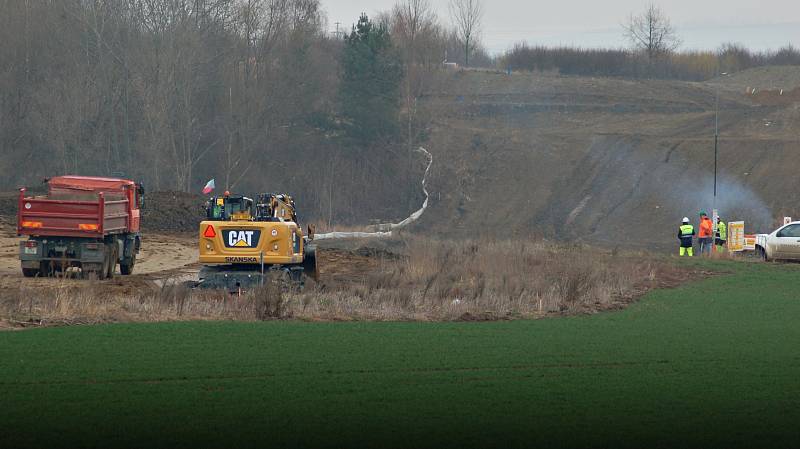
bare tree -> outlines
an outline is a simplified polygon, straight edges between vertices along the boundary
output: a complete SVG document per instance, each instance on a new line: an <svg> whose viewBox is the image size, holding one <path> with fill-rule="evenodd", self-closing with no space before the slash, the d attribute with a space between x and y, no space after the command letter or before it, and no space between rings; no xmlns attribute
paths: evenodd
<svg viewBox="0 0 800 449"><path fill-rule="evenodd" d="M395 4L391 12L392 28L394 38L402 41L402 45L409 51L416 50L415 45L417 36L426 28L431 26L435 19L435 15L432 11L429 0L402 0Z"/></svg>
<svg viewBox="0 0 800 449"><path fill-rule="evenodd" d="M477 46L480 35L482 21L484 12L481 0L450 0L449 7L450 14L458 35L463 44L465 53L465 65L469 65L469 58L472 52Z"/></svg>
<svg viewBox="0 0 800 449"><path fill-rule="evenodd" d="M405 128L409 177L413 172L413 165L416 157L415 148L423 128L419 122L417 101L435 77L441 60L440 42L442 33L438 24L436 15L432 9L429 0L400 0L394 6L387 19L395 43L401 50L405 65L405 80L403 88L403 95L406 124ZM408 196L410 204L415 198L411 191ZM406 182L410 189L415 188L413 182Z"/></svg>
<svg viewBox="0 0 800 449"><path fill-rule="evenodd" d="M396 44L402 52L405 65L405 83L404 87L405 107L408 118L409 147L413 146L411 142L411 124L414 117L416 99L423 93L428 76L433 68L430 64L431 60L427 54L430 49L437 47L435 41L439 33L436 16L432 9L428 0L400 0L392 9L389 19L391 33Z"/></svg>
<svg viewBox="0 0 800 449"><path fill-rule="evenodd" d="M629 40L634 48L645 53L649 61L653 60L678 48L681 42L669 19L660 8L650 3L640 15L631 15L627 23L623 25L625 37Z"/></svg>
<svg viewBox="0 0 800 449"><path fill-rule="evenodd" d="M306 219L325 216L330 220L360 221L366 217L394 217L393 206L406 198L402 189L407 163L399 141L390 142L390 151L368 153L367 158L355 157L352 144L336 138L342 40L328 37L325 15L318 0L0 0L0 141L0 189L25 184L59 173L106 175L121 172L148 185L148 190L195 190L212 176L229 189L243 191L266 188L289 191L302 203ZM397 45L413 54L409 63L416 73L407 86L407 105L416 106L414 100L430 82L426 70L439 64L442 52L434 34L426 31L422 21L412 27L414 45ZM425 114L413 112L413 139L418 139ZM371 186L369 195L363 195L363 185Z"/></svg>

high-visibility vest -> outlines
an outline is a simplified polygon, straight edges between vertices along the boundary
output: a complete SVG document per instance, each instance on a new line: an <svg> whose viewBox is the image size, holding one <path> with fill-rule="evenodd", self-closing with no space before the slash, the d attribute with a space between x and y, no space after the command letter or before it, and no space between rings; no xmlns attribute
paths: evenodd
<svg viewBox="0 0 800 449"><path fill-rule="evenodd" d="M721 240L727 240L727 228L725 223L720 221L718 224L717 231L717 237Z"/></svg>
<svg viewBox="0 0 800 449"><path fill-rule="evenodd" d="M700 224L700 228L698 236L701 238L708 237L708 238L712 237L713 229L713 225L711 219L707 218L701 219Z"/></svg>
<svg viewBox="0 0 800 449"><path fill-rule="evenodd" d="M694 233L694 229L693 225L689 224L685 224L680 226L681 237L691 237Z"/></svg>

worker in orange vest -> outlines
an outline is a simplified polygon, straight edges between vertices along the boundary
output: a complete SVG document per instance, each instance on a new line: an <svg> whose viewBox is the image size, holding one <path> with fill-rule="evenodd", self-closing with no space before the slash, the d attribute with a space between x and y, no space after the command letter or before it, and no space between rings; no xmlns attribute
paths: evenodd
<svg viewBox="0 0 800 449"><path fill-rule="evenodd" d="M710 255L713 241L713 225L712 221L708 216L705 211L700 211L700 220L698 236L699 248L700 256L705 253Z"/></svg>

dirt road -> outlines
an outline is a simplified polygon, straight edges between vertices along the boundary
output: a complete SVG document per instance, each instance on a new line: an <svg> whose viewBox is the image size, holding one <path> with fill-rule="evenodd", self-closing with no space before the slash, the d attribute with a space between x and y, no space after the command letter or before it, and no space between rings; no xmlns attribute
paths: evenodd
<svg viewBox="0 0 800 449"><path fill-rule="evenodd" d="M144 238L141 252L137 257L134 280L155 280L173 277L183 277L197 272L199 268L197 261L198 257L196 243L189 237L159 234L147 234ZM16 236L14 228L3 223L0 227L0 285L27 283L36 284L49 281L38 279L26 279L22 277L18 257L18 245L22 238ZM117 268L117 279L123 278L119 275L119 268Z"/></svg>
<svg viewBox="0 0 800 449"><path fill-rule="evenodd" d="M143 236L142 250L138 256L134 276L121 276L118 267L114 280L102 281L110 286L133 287L146 284L158 286L168 281L183 281L196 279L200 267L195 239L190 235L157 234L149 233ZM369 247L371 240L360 240L350 239L339 242L325 242L324 246L318 249L318 262L321 280L325 282L357 282L362 280L366 274L375 269L385 251L380 245L386 242L372 242L373 249ZM18 255L18 246L22 238L16 236L15 229L11 224L0 222L0 288L42 287L53 286L64 282L73 283L81 280L43 279L31 279L22 277Z"/></svg>

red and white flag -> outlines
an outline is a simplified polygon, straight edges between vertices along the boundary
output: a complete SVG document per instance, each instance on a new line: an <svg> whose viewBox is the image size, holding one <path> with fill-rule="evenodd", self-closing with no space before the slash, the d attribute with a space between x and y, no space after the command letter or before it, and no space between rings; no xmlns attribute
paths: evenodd
<svg viewBox="0 0 800 449"><path fill-rule="evenodd" d="M212 192L215 188L215 180L211 179L205 186L202 191L203 194L208 194Z"/></svg>

